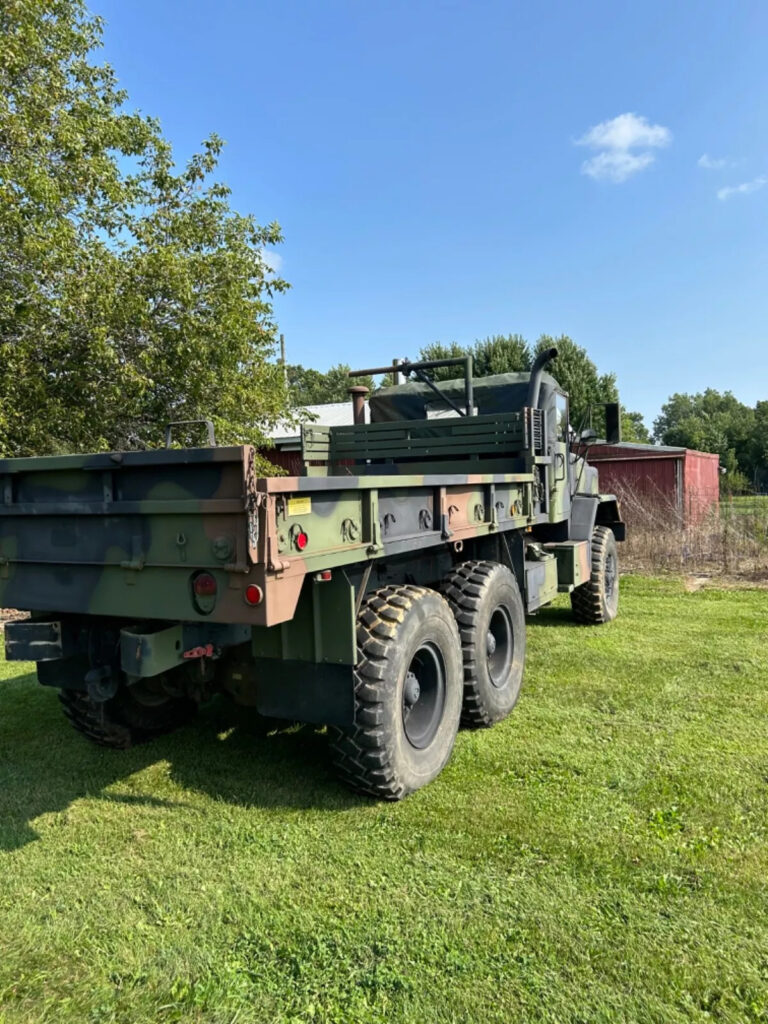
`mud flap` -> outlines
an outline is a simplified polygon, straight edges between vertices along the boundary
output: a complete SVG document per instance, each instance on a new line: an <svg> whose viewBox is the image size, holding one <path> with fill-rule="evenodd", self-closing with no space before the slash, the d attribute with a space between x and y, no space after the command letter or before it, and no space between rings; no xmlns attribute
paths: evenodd
<svg viewBox="0 0 768 1024"><path fill-rule="evenodd" d="M318 664L303 661L254 658L253 671L256 682L256 706L259 713L266 716L310 723L342 726L354 723L354 671L352 666L322 663Z"/></svg>

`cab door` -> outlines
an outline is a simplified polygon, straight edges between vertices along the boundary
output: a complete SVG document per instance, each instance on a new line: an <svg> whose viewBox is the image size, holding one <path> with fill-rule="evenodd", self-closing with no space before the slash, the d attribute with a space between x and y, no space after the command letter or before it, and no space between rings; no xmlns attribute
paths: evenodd
<svg viewBox="0 0 768 1024"><path fill-rule="evenodd" d="M554 408L552 413L554 420L554 442L552 448L553 459L550 480L550 522L560 522L570 519L571 510L572 476L573 469L570 461L568 440L569 430L569 417L568 396L557 389L554 394Z"/></svg>

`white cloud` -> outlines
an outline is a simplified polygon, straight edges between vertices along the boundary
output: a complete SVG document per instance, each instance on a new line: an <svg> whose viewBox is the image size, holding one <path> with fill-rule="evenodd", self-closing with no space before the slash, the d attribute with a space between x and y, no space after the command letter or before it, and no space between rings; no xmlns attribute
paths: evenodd
<svg viewBox="0 0 768 1024"><path fill-rule="evenodd" d="M274 250L268 249L262 249L260 252L261 260L269 270L278 275L283 267L284 261L282 255Z"/></svg>
<svg viewBox="0 0 768 1024"><path fill-rule="evenodd" d="M618 150L601 152L583 163L581 169L583 173L597 180L605 180L614 183L620 183L626 180L631 176L653 163L655 158L653 154L647 152L636 155L626 151Z"/></svg>
<svg viewBox="0 0 768 1024"><path fill-rule="evenodd" d="M626 113L591 127L577 142L578 145L584 145L596 149L627 150L635 148L647 148L666 147L672 140L672 134L668 128L660 125L651 125L646 118L632 113Z"/></svg>
<svg viewBox="0 0 768 1024"><path fill-rule="evenodd" d="M697 162L698 166L705 169L713 169L711 170L721 169L732 165L731 161L725 158L712 158L706 153L701 156Z"/></svg>
<svg viewBox="0 0 768 1024"><path fill-rule="evenodd" d="M764 187L768 182L768 177L764 176L760 176L750 181L734 186L729 186L719 189L717 193L717 198L722 201L737 195L743 195L752 193Z"/></svg>
<svg viewBox="0 0 768 1024"><path fill-rule="evenodd" d="M590 128L575 144L601 151L582 164L581 172L595 179L620 183L654 163L655 156L650 150L668 146L672 140L672 132L662 125L652 124L644 117L631 113L624 113L612 119L600 123Z"/></svg>

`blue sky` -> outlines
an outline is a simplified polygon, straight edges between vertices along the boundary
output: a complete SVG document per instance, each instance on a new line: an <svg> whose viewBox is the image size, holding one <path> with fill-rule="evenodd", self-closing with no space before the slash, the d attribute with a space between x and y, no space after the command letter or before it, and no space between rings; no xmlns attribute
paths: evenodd
<svg viewBox="0 0 768 1024"><path fill-rule="evenodd" d="M294 288L275 305L291 361L323 369L338 361L369 365L408 355L434 340L467 342L495 333L567 333L587 348L601 370L616 370L624 406L642 411L650 423L670 392L729 388L749 404L768 395L768 4L755 2L503 2L499 0L279 0L91 0L92 9L106 18L105 50L133 104L158 117L182 160L213 130L228 142L220 168L237 208L283 225L282 272Z"/></svg>

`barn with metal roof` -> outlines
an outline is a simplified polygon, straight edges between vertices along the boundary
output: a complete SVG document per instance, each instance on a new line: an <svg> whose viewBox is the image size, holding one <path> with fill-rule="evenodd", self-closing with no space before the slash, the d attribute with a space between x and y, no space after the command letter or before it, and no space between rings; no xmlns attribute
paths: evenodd
<svg viewBox="0 0 768 1024"><path fill-rule="evenodd" d="M720 464L718 455L679 447L622 442L617 444L596 444L589 447L587 455L589 461L598 467L601 491L620 495L629 493L644 503L668 507L690 522L699 519L711 508L719 503Z"/></svg>

